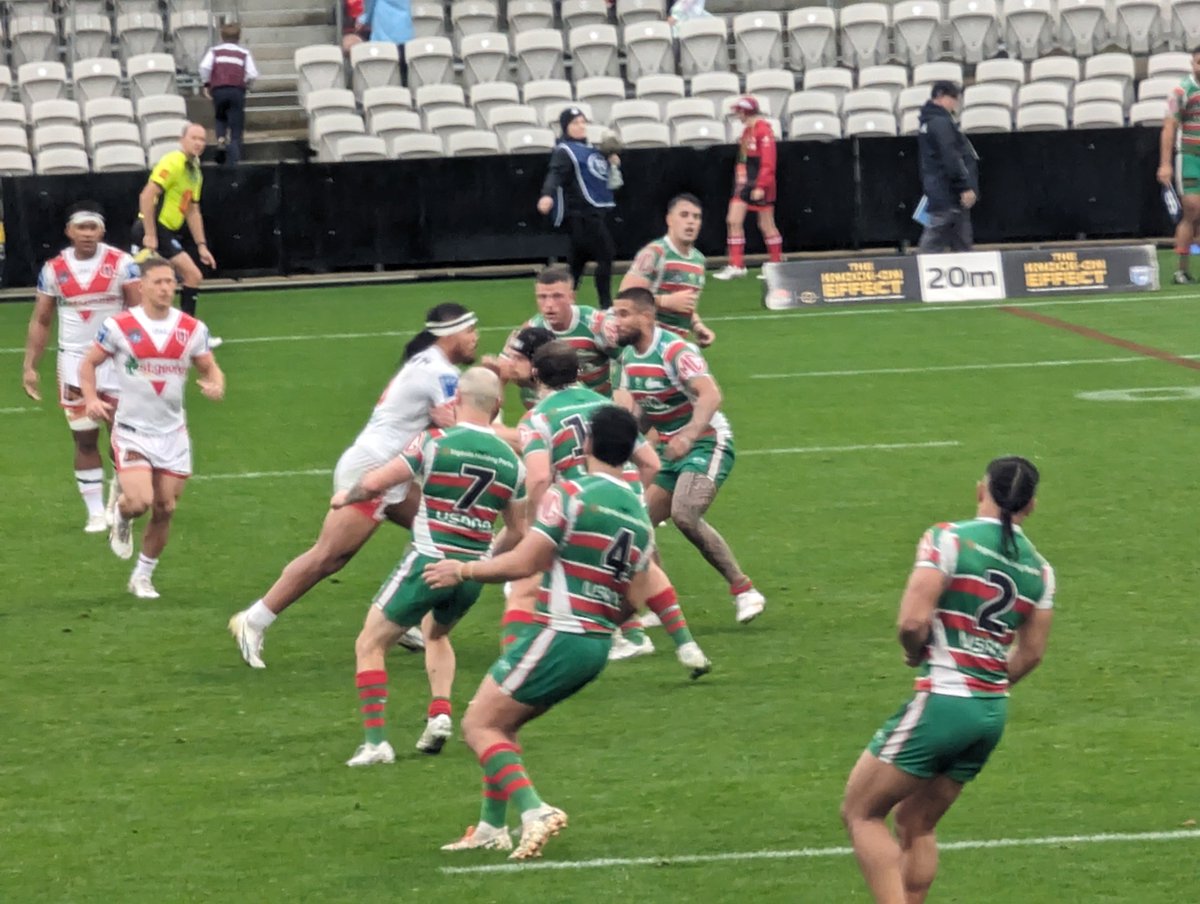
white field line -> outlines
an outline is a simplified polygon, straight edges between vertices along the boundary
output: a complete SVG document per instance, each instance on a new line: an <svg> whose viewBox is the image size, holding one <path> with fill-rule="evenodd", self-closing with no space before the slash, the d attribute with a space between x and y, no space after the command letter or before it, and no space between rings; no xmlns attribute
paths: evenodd
<svg viewBox="0 0 1200 904"><path fill-rule="evenodd" d="M840 857L852 854L853 849L844 845L820 848L804 848L792 850L766 850L717 854L627 858L602 858L578 861L541 861L525 864L496 864L439 868L443 874L469 874L523 872L537 870L576 870L639 866L689 865L710 863ZM1047 846L1180 841L1200 838L1200 829L1136 833L1105 833L1101 834L972 840L938 843L940 852L1018 847L1043 847Z"/></svg>
<svg viewBox="0 0 1200 904"><path fill-rule="evenodd" d="M895 451L913 449L922 449L959 446L959 442L949 440L906 443L889 443L836 446L821 446L752 450L738 452L738 456L759 455L776 455L815 454L837 452ZM318 468L297 470L243 472L220 474L195 474L190 480L232 480L288 478L311 476L328 476L333 472L329 469Z"/></svg>
<svg viewBox="0 0 1200 904"><path fill-rule="evenodd" d="M35 407L9 407L7 408L0 408L0 415L7 415L27 413L40 410Z"/></svg>
<svg viewBox="0 0 1200 904"><path fill-rule="evenodd" d="M1070 366L1148 362L1158 360L1147 355L1117 357L1077 359L1046 360L1022 362L994 362L936 366L883 368L798 372L750 375L752 379L785 379L914 374L945 372L980 371L1010 369L1065 367ZM1189 359L1200 359L1200 353L1177 356Z"/></svg>
<svg viewBox="0 0 1200 904"><path fill-rule="evenodd" d="M1104 304L1197 299L1200 293L1188 293L1163 296L1141 293L1139 294L1105 296L1096 298L1046 299L1031 301L1002 300L978 303L951 303L943 305L926 305L919 307L870 307L822 310L711 316L704 319L709 323L777 320L794 318L799 322L813 317L828 316L864 316L901 313L921 313L936 311L984 310L1001 306L1038 307ZM330 340L348 340L399 337L408 337L414 334L415 330L298 334L251 337L230 337L225 339L225 345ZM510 332L516 326L487 326L479 328L481 332ZM0 354L22 354L24 347L0 347Z"/></svg>

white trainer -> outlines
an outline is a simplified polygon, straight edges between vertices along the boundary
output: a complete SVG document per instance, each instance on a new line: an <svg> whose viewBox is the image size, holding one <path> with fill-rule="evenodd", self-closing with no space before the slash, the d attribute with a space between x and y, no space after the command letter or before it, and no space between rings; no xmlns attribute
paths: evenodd
<svg viewBox="0 0 1200 904"><path fill-rule="evenodd" d="M639 616L643 628L656 627L661 627L661 621L657 615L650 610Z"/></svg>
<svg viewBox="0 0 1200 904"><path fill-rule="evenodd" d="M676 655L679 662L686 668L690 669L690 677L694 680L710 672L712 668L712 664L695 641L690 641L677 648Z"/></svg>
<svg viewBox="0 0 1200 904"><path fill-rule="evenodd" d="M527 819L523 816L523 824L520 842L508 859L522 860L540 857L543 849L549 838L557 835L568 823L567 815L560 809L545 804Z"/></svg>
<svg viewBox="0 0 1200 904"><path fill-rule="evenodd" d="M426 727L415 745L417 750L431 755L438 754L452 734L452 721L450 716L446 714L440 714L428 719Z"/></svg>
<svg viewBox="0 0 1200 904"><path fill-rule="evenodd" d="M752 587L734 596L734 601L737 621L742 624L748 623L764 611L766 603L765 597L758 591Z"/></svg>
<svg viewBox="0 0 1200 904"><path fill-rule="evenodd" d="M100 512L89 516L84 528L84 532L90 534L107 533L109 529L109 522L106 512Z"/></svg>
<svg viewBox="0 0 1200 904"><path fill-rule="evenodd" d="M150 577L146 575L141 575L133 574L129 580L128 585L128 590L135 596L140 599L157 599L161 596L154 587Z"/></svg>
<svg viewBox="0 0 1200 904"><path fill-rule="evenodd" d="M425 648L425 643L420 627L411 627L401 635L396 642L397 646L401 647L412 652L423 652Z"/></svg>
<svg viewBox="0 0 1200 904"><path fill-rule="evenodd" d="M469 826L459 840L441 846L441 850L446 851L477 850L481 849L492 850L511 851L513 846L512 839L506 826L495 827L485 823L481 823L476 826Z"/></svg>
<svg viewBox="0 0 1200 904"><path fill-rule="evenodd" d="M247 609L236 613L231 617L228 623L228 629L237 642L242 659L252 668L265 669L265 663L261 657L264 641L264 632L257 630L250 624Z"/></svg>
<svg viewBox="0 0 1200 904"><path fill-rule="evenodd" d="M623 636L615 636L608 657L608 661L618 661L652 654L655 650L654 644L647 634L640 643L635 644Z"/></svg>
<svg viewBox="0 0 1200 904"><path fill-rule="evenodd" d="M209 350L215 350L223 345L224 340L220 337L211 336L209 340Z"/></svg>
<svg viewBox="0 0 1200 904"><path fill-rule="evenodd" d="M728 265L713 275L714 279L725 281L747 276L747 268Z"/></svg>
<svg viewBox="0 0 1200 904"><path fill-rule="evenodd" d="M377 744L365 743L359 746L355 753L345 764L351 767L357 767L381 764L391 764L395 762L395 753L389 742L384 741Z"/></svg>

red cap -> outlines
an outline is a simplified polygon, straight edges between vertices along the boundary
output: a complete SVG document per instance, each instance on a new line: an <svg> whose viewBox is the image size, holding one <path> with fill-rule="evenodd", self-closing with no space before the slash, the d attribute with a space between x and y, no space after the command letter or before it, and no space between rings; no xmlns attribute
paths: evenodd
<svg viewBox="0 0 1200 904"><path fill-rule="evenodd" d="M739 111L747 113L760 113L760 107L757 99L752 96L743 96L735 101L732 108L735 111Z"/></svg>

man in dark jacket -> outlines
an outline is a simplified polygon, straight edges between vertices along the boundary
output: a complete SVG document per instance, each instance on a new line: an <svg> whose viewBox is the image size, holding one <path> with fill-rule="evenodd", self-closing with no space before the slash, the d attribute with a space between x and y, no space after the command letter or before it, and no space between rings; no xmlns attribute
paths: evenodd
<svg viewBox="0 0 1200 904"><path fill-rule="evenodd" d="M961 131L953 115L959 104L960 90L958 85L949 81L937 81L932 86L931 97L920 110L918 141L922 188L927 200L928 221L921 236L919 250L925 253L970 250L973 243L970 212L977 199L978 181L977 158L973 148Z"/></svg>
<svg viewBox="0 0 1200 904"><path fill-rule="evenodd" d="M612 303L611 292L612 270L615 247L607 222L608 212L615 207L613 189L619 186L619 158L614 154L608 157L587 142L587 117L579 107L565 108L560 117L562 138L552 152L549 171L543 185L537 207L542 214L551 215L555 226L566 229L571 241L570 271L577 289L588 259L596 262L595 281L599 306L608 309Z"/></svg>

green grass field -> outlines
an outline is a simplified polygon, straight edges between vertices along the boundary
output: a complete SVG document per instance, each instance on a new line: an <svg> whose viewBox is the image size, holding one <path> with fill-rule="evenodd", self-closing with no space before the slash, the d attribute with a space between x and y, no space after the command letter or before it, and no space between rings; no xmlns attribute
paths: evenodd
<svg viewBox="0 0 1200 904"><path fill-rule="evenodd" d="M346 570L291 609L268 633L265 673L245 668L225 627L315 535L329 495L329 476L262 473L327 471L361 426L427 305L455 298L480 312L487 352L533 308L529 280L234 293L204 297L200 313L228 343L217 353L230 381L227 401L189 400L196 466L155 580L163 599L139 602L125 592L128 569L99 537L85 536L64 419L49 402L37 407L20 393L20 358L29 306L0 305L0 412L2 701L5 741L0 764L0 900L104 902L273 901L866 902L867 896L837 819L844 778L870 735L907 696L911 678L894 639L895 609L919 534L931 522L973 514L973 483L993 455L1020 451L1043 468L1039 508L1027 531L1059 571L1058 615L1045 665L1014 693L1008 734L988 767L942 824L943 841L1036 840L1037 844L946 851L931 902L1195 902L1198 834L1097 842L1100 833L1177 833L1198 819L1196 630L1199 372L984 306L900 306L770 315L759 308L760 283L709 284L703 308L719 339L709 355L737 436L739 461L711 516L770 600L764 617L738 627L722 582L672 528L659 537L693 629L717 668L692 684L657 631L657 655L612 666L596 684L523 732L527 766L544 797L570 813L571 827L549 845L543 864L575 864L569 870L445 873L442 868L503 864L502 854L442 854L439 849L477 818L478 765L457 738L435 759L413 752L428 694L420 659L397 651L390 664L389 732L400 755L395 766L351 771L342 764L360 741L352 646L369 600L408 538L385 528ZM1167 290L1152 296L1038 302L1041 313L1183 356L1200 354L1199 291ZM456 716L496 653L500 593L491 588L457 632ZM1082 391L1179 386L1173 401L1087 401ZM645 858L653 864L586 865L584 860ZM43 364L43 386L53 392L53 354Z"/></svg>

